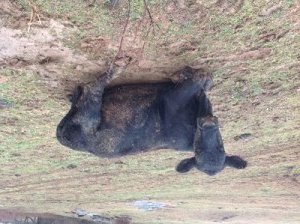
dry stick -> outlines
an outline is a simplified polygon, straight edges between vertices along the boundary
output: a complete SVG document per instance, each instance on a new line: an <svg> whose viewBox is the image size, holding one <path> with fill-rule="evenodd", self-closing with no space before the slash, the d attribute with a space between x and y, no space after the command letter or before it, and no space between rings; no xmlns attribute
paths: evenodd
<svg viewBox="0 0 300 224"><path fill-rule="evenodd" d="M128 9L126 22L124 26L120 42L119 48L117 54L115 58L117 58L117 57L120 53L122 49L123 43L124 38L125 34L126 31L129 23L130 18L131 6L131 0L128 0Z"/></svg>
<svg viewBox="0 0 300 224"><path fill-rule="evenodd" d="M135 36L133 42L135 42L137 36L141 26L145 18L146 12L146 10L144 10L142 17L139 21L139 22L135 30L135 35L134 33Z"/></svg>
<svg viewBox="0 0 300 224"><path fill-rule="evenodd" d="M39 14L38 15L37 10L38 12L37 7L32 0L27 0L29 5L30 5L31 9L31 13L30 20L28 24L28 31L29 33L32 24L35 17L37 17L40 24L41 24L41 20Z"/></svg>
<svg viewBox="0 0 300 224"><path fill-rule="evenodd" d="M125 33L127 29L129 22L130 18L131 6L131 0L128 0L128 6L127 17L125 25L124 25L122 34L119 46L118 51L116 55L110 65L109 70L108 68L108 73L109 73L113 72L114 66L116 61L120 54L121 53L124 39Z"/></svg>
<svg viewBox="0 0 300 224"><path fill-rule="evenodd" d="M144 40L142 48L140 54L141 54L141 58L143 58L144 54L145 46L150 32L151 26L151 24L148 28L148 29L145 36L145 40Z"/></svg>
<svg viewBox="0 0 300 224"><path fill-rule="evenodd" d="M155 30L154 26L155 24L158 28L160 31L160 29L159 25L154 22L153 18L147 3L146 0L143 0L145 8L149 16L151 24L153 27L153 31L155 34Z"/></svg>
<svg viewBox="0 0 300 224"><path fill-rule="evenodd" d="M140 19L135 31L135 36L133 41L135 41L137 37L137 33L140 31L142 23L144 22L147 13L148 15L150 14L150 16L149 16L151 21L150 20L150 25L149 27L146 23L147 29L146 34L144 37L143 35L144 41L142 45L141 51L139 53L141 58L143 58L143 55L146 43L148 40L148 39L150 32L151 28L153 28L152 24L154 23L152 16L149 9L148 8L146 4L144 4L144 9L143 14L141 19Z"/></svg>
<svg viewBox="0 0 300 224"><path fill-rule="evenodd" d="M150 11L147 3L146 0L143 0L145 8L147 11L152 24L154 24L154 21Z"/></svg>

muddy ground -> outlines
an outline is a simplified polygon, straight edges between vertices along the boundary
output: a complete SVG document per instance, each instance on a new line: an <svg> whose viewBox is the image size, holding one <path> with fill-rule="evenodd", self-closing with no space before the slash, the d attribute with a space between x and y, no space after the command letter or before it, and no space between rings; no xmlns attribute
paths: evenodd
<svg viewBox="0 0 300 224"><path fill-rule="evenodd" d="M130 222L139 223L300 223L300 58L300 4L297 0L281 1L220 0L214 1L188 0L168 1L149 1L146 7L142 1L130 1L130 11L128 11L128 1L120 1L114 6L108 1L82 1L2 0L0 6L0 174L0 220L8 213L48 213L73 217L78 217L72 211L77 208L112 218L121 216L130 217ZM152 82L173 78L172 73L187 65L208 70L214 75L214 87L209 93L215 113L219 118L226 151L230 154L237 154L248 160L249 166L244 170L226 169L213 178L194 171L183 175L175 172L175 166L184 157L188 157L190 153L173 151L168 149L120 158L108 159L97 158L91 155L70 150L60 145L55 138L56 125L69 108L66 96L77 84L90 82L108 67L118 51L120 64L129 62L124 71L111 83ZM141 210L133 205L142 200L164 203L166 207L150 211ZM123 35L122 51L119 46Z"/></svg>

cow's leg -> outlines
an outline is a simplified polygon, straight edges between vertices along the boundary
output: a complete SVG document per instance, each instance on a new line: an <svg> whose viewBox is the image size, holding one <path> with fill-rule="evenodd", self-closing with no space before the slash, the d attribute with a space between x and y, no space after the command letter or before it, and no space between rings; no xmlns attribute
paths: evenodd
<svg viewBox="0 0 300 224"><path fill-rule="evenodd" d="M239 169L244 169L247 165L247 161L243 160L241 157L237 156L226 156L225 165L228 166L233 167Z"/></svg>
<svg viewBox="0 0 300 224"><path fill-rule="evenodd" d="M77 87L71 99L72 103L71 108L67 115L62 119L57 128L57 138L62 144L77 150L86 150L90 151L94 144L94 137L98 127L101 123L101 115L102 97L104 90L106 86L114 76L114 71L110 71L105 73L101 76L91 85L84 87Z"/></svg>
<svg viewBox="0 0 300 224"><path fill-rule="evenodd" d="M165 93L162 97L163 115L166 118L178 113L179 110L187 105L193 97L199 98L200 105L205 104L210 104L205 94L206 91L209 90L212 85L212 79L210 75L204 73L199 69L194 69L190 67L186 66L185 68L180 71L176 73L179 78L179 84ZM203 114L203 110L202 111Z"/></svg>
<svg viewBox="0 0 300 224"><path fill-rule="evenodd" d="M209 116L213 116L213 111L211 103L206 94L204 91L202 91L197 95L198 111L197 118L200 118Z"/></svg>
<svg viewBox="0 0 300 224"><path fill-rule="evenodd" d="M83 130L86 135L90 135L94 134L97 130L101 122L101 115L102 99L105 88L114 77L114 71L108 71L102 75L92 84L85 87L83 91L83 96L80 100L78 104L78 116L80 119L78 120L81 124Z"/></svg>
<svg viewBox="0 0 300 224"><path fill-rule="evenodd" d="M160 103L160 116L162 120L163 127L163 131L166 138L166 141L171 142L171 146L179 146L176 148L190 148L192 144L193 140L194 132L196 128L196 120L198 116L202 116L207 113L211 113L211 107L210 103L205 94L205 92L212 81L210 76L201 76L197 78L193 77L193 73L189 76L186 73L184 77L188 77L188 78L179 85L175 86L162 95Z"/></svg>

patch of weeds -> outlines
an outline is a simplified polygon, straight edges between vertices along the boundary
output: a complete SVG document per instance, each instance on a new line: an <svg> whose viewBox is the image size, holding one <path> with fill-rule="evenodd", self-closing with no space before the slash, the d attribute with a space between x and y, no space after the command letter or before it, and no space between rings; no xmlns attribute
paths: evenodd
<svg viewBox="0 0 300 224"><path fill-rule="evenodd" d="M144 4L142 0L134 0L136 1L132 1L131 4L130 19L133 20L137 20L142 18L144 11Z"/></svg>
<svg viewBox="0 0 300 224"><path fill-rule="evenodd" d="M288 8L292 8L290 7L294 6L295 2L295 0L286 0L282 3L286 3L285 4Z"/></svg>
<svg viewBox="0 0 300 224"><path fill-rule="evenodd" d="M235 85L232 90L231 97L233 100L238 101L242 100L244 97L244 92L242 88L243 87L239 85Z"/></svg>
<svg viewBox="0 0 300 224"><path fill-rule="evenodd" d="M65 42L66 46L70 47L71 48L75 48L79 47L79 45L84 38L86 37L87 33L85 31L78 29L74 30L76 31L72 31L65 34Z"/></svg>
<svg viewBox="0 0 300 224"><path fill-rule="evenodd" d="M82 0L78 1L59 0L49 1L38 0L35 2L37 5L39 10L47 14L53 18L63 18L64 20L68 20L72 22L78 26L77 29L79 30L66 36L68 37L73 36L71 39L79 40L80 39L87 34L100 35L109 35L114 28L113 22L119 19L112 16L110 12L108 7L103 4L96 4L92 7L88 7L86 2ZM21 5L26 5L26 0L19 0ZM27 7L27 12L31 9Z"/></svg>
<svg viewBox="0 0 300 224"><path fill-rule="evenodd" d="M173 37L179 38L180 37L187 35L191 35L195 32L194 28L195 28L193 24L191 23L187 24L189 25L185 25L174 23L172 23L168 28L168 29L164 35L162 37L166 39Z"/></svg>
<svg viewBox="0 0 300 224"><path fill-rule="evenodd" d="M72 22L74 22L77 24L82 24L86 22L88 18L87 19L86 11L88 10L83 10L86 6L83 1L75 1L77 2L72 1L68 1L64 0L60 1L55 0L53 1L49 1L37 0L36 3L42 10L51 15L58 16L68 16Z"/></svg>
<svg viewBox="0 0 300 224"><path fill-rule="evenodd" d="M6 88L0 88L0 96L9 100L14 103L14 107L1 111L1 116L0 120L2 124L0 127L0 138L2 141L0 147L4 149L2 156L2 165L8 167L17 160L21 159L12 155L12 153L22 154L22 160L17 163L30 167L30 172L39 172L40 165L34 168L36 162L35 158L39 157L39 162L45 160L45 158L41 158L36 154L44 144L49 144L53 143L55 126L58 121L59 114L56 113L61 106L61 105L50 98L46 91L41 91L42 86L37 78L34 74L10 70L1 70L1 76L6 76L10 77L5 84ZM22 168L18 173L25 173L28 171ZM8 168L7 172L10 172Z"/></svg>
<svg viewBox="0 0 300 224"><path fill-rule="evenodd" d="M269 81L273 81L274 82L278 81L284 83L288 82L289 80L289 72L287 71L277 71L269 73L267 77Z"/></svg>
<svg viewBox="0 0 300 224"><path fill-rule="evenodd" d="M272 190L269 188L262 188L261 191L264 195L268 195L272 194Z"/></svg>
<svg viewBox="0 0 300 224"><path fill-rule="evenodd" d="M295 165L292 171L292 175L295 175L299 176L300 174L300 166L299 165Z"/></svg>
<svg viewBox="0 0 300 224"><path fill-rule="evenodd" d="M244 3L240 11L234 15L233 16L229 16L228 19L229 23L233 26L236 26L241 24L241 22L246 22L244 21L252 19L256 17L256 13L252 3L249 1L244 1Z"/></svg>
<svg viewBox="0 0 300 224"><path fill-rule="evenodd" d="M221 30L219 34L217 34L221 37L219 38L224 40L232 37L233 36L235 31L234 30L232 27L227 27L229 26L225 27L222 29Z"/></svg>
<svg viewBox="0 0 300 224"><path fill-rule="evenodd" d="M29 10L29 7L28 0L17 0L17 2L23 9L28 10Z"/></svg>
<svg viewBox="0 0 300 224"><path fill-rule="evenodd" d="M9 101L11 100L3 99L0 97L0 109L4 109L9 108L13 106L13 102ZM2 87L0 83L0 85L0 90Z"/></svg>
<svg viewBox="0 0 300 224"><path fill-rule="evenodd" d="M249 82L250 90L250 95L254 97L260 95L261 95L262 91L263 91L262 88L262 80L258 77L260 76L257 76L250 78Z"/></svg>

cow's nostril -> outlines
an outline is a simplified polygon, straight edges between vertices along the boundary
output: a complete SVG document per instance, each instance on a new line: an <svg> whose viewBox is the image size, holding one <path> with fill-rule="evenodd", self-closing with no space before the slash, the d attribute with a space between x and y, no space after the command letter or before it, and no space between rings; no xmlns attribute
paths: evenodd
<svg viewBox="0 0 300 224"><path fill-rule="evenodd" d="M203 126L205 128L212 128L216 127L216 124L212 122L208 122L210 123L204 123Z"/></svg>

